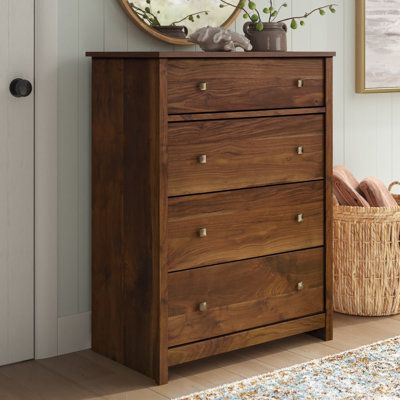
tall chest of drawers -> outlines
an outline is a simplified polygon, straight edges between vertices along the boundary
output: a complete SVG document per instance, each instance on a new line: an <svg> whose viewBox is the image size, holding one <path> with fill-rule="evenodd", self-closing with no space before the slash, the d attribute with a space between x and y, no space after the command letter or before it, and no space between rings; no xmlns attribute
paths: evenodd
<svg viewBox="0 0 400 400"><path fill-rule="evenodd" d="M332 339L331 270L332 69L332 53L182 53L87 53L93 58L92 83L92 345L94 350L153 378L160 383L168 382L168 367L197 359L309 331L325 340Z"/></svg>

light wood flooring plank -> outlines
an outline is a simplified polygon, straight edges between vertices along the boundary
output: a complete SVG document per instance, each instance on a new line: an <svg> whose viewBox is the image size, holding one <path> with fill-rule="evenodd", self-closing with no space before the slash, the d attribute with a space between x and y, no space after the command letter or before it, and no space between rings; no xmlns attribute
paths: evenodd
<svg viewBox="0 0 400 400"><path fill-rule="evenodd" d="M54 358L17 364L0 368L0 400L160 400L165 400L271 371L333 354L388 338L400 335L400 315L383 318L369 318L355 317L335 314L334 340L329 342L322 341L310 335L301 335L206 359L171 368L169 384L157 387L152 380L89 350Z"/></svg>

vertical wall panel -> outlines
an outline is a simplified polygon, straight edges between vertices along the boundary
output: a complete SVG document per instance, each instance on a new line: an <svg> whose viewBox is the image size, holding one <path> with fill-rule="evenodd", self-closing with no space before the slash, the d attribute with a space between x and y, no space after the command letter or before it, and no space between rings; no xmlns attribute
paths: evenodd
<svg viewBox="0 0 400 400"><path fill-rule="evenodd" d="M9 333L8 349L11 363L33 357L34 329L33 313L34 285L34 166L34 94L26 98L19 99L9 96L8 124L8 185L0 187L8 194L8 211L7 232L9 244L8 262L9 274L8 288L9 292L8 300L10 317L8 325ZM9 37L8 43L9 49L8 65L9 69L9 78L22 77L34 83L34 0L29 0L9 1L9 25L8 29Z"/></svg>
<svg viewBox="0 0 400 400"><path fill-rule="evenodd" d="M35 41L35 145L35 358L46 358L57 354L58 325L57 292L57 269L58 261L57 237L58 217L57 190L58 176L57 159L58 155L57 146L58 139L57 134L58 129L57 120L58 109L57 98L58 76L58 3L53 0L36 0L35 5L36 18L35 25L36 30Z"/></svg>
<svg viewBox="0 0 400 400"><path fill-rule="evenodd" d="M0 365L17 362L32 358L34 353L34 169L34 93L25 98L14 98L9 91L9 83L16 78L24 78L34 83L34 0L13 1L9 0L0 0L0 169Z"/></svg>
<svg viewBox="0 0 400 400"><path fill-rule="evenodd" d="M335 15L323 20L326 24L325 30L327 39L326 44L327 48L335 50L337 54L334 60L334 72L335 70L333 81L334 93L333 106L335 111L333 118L333 126L335 134L333 139L334 155L334 164L344 164L344 146L345 124L345 111L344 102L345 90L344 69L345 61L344 57L345 35L344 17L346 0L337 0L338 7ZM331 33L335 31L335 35Z"/></svg>
<svg viewBox="0 0 400 400"><path fill-rule="evenodd" d="M85 54L86 50L100 51L104 50L106 41L105 30L106 23L105 10L110 11L110 1L104 2L97 0L85 0L84 2L80 1L79 6L79 65L78 114L79 127L78 134L78 250L78 312L82 313L90 310L90 294L91 236L90 232L91 218L91 116L89 111L91 107L91 61ZM115 25L119 24L122 20L114 20ZM126 38L121 40L126 43Z"/></svg>
<svg viewBox="0 0 400 400"><path fill-rule="evenodd" d="M59 316L74 314L79 311L78 302L79 295L78 290L79 265L78 258L78 212L79 208L78 195L78 146L79 124L78 108L79 86L79 0L60 1L58 3L58 58L59 62L58 73L58 310ZM80 2L86 5L86 0Z"/></svg>
<svg viewBox="0 0 400 400"><path fill-rule="evenodd" d="M390 149L388 145L391 139L391 120L386 111L391 108L390 102L391 94L383 94L363 95L355 93L355 36L354 31L355 9L351 2L344 2L345 11L344 18L345 24L344 75L345 91L343 100L346 104L345 113L345 163L359 179L371 175L377 176L387 181L389 175L380 167L386 163L378 154L384 151L388 151L383 157L390 159Z"/></svg>
<svg viewBox="0 0 400 400"><path fill-rule="evenodd" d="M0 365L6 364L9 358L8 353L8 321L9 317L8 310L8 299L9 291L8 282L9 278L8 261L8 237L5 229L0 229L0 266L7 266L0 269L0 361ZM9 80L8 68L4 68L0 67L0 101L2 106L0 108L0 143L2 144L0 147L0 181L6 181L8 169L7 160L7 149L6 142L8 134L7 113L8 115L8 97L7 88ZM8 38L8 16L9 0L0 0L0 10L4 10L0 14L0 38ZM7 193L3 189L0 193L0 222L3 226L7 224ZM0 45L0 60L8 60L8 46ZM3 131L6 137L2 139Z"/></svg>
<svg viewBox="0 0 400 400"><path fill-rule="evenodd" d="M128 29L130 22L126 15L122 12L119 4L115 1L103 0L104 4L104 51L128 51Z"/></svg>

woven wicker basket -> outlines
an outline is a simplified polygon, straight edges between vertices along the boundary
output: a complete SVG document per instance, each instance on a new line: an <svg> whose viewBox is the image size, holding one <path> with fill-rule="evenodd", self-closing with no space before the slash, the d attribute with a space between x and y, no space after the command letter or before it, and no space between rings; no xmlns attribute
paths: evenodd
<svg viewBox="0 0 400 400"><path fill-rule="evenodd" d="M354 315L367 316L379 316L400 314L400 208L373 208L334 206L334 243L333 262L334 284L334 308L337 312ZM395 196L396 200L400 203L400 196ZM390 185L391 189L397 182Z"/></svg>

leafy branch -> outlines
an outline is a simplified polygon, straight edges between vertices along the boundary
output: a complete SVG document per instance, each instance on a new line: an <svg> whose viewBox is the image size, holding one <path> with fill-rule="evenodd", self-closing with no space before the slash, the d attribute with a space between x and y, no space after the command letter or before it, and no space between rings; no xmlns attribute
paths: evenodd
<svg viewBox="0 0 400 400"><path fill-rule="evenodd" d="M151 26L161 26L160 22L157 15L159 15L161 11L153 11L151 5L151 0L146 0L147 5L144 9L130 2L129 3L132 8L138 15L141 18ZM193 22L195 18L199 19L203 14L208 16L209 12L205 10L186 15L186 16L181 19L170 23L169 25L175 26L180 23L186 20Z"/></svg>
<svg viewBox="0 0 400 400"><path fill-rule="evenodd" d="M268 16L268 22L282 23L291 20L291 24L290 25L292 29L297 29L298 25L297 20L300 20L300 25L303 26L306 24L304 20L312 14L318 11L321 16L325 16L327 8L332 13L336 13L337 4L332 3L324 6L318 7L300 16L294 16L276 21L282 10L289 5L285 2L276 8L274 4L274 0L269 0L269 6L263 8L262 12ZM258 31L262 31L264 27L260 12L256 4L253 0L241 0L236 5L227 0L220 0L220 7L230 6L242 10L244 19L249 19L255 26Z"/></svg>
<svg viewBox="0 0 400 400"><path fill-rule="evenodd" d="M332 13L336 13L336 11L335 7L337 7L337 4L329 4L324 6L316 8L308 12L301 16L295 16L284 19L276 22L285 22L291 20L291 28L296 30L297 26L297 21L295 20L300 20L300 25L304 26L304 19L307 18L314 13L318 11L321 16L327 15L325 9L330 9L328 10Z"/></svg>
<svg viewBox="0 0 400 400"><path fill-rule="evenodd" d="M157 17L153 12L150 7L145 7L147 8L143 9L131 3L129 3L134 11L144 20L151 26L159 26L161 25ZM157 11L157 14L160 14L160 11Z"/></svg>
<svg viewBox="0 0 400 400"><path fill-rule="evenodd" d="M207 10L203 11L202 11L190 14L186 16L180 20L176 21L171 23L171 25L175 25L184 21L187 19L192 22L194 22L194 19L195 17L199 19L200 18L202 14L207 15L209 14L209 11L205 11Z"/></svg>

